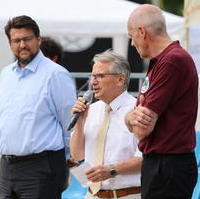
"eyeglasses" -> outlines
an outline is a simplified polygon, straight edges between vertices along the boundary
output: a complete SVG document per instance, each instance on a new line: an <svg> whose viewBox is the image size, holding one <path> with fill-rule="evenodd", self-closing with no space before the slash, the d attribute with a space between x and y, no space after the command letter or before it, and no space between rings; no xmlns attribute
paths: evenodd
<svg viewBox="0 0 200 199"><path fill-rule="evenodd" d="M21 38L12 39L9 41L13 44L17 45L21 43L21 41L22 41L26 43L28 43L32 41L35 37L34 35L30 36L29 36Z"/></svg>
<svg viewBox="0 0 200 199"><path fill-rule="evenodd" d="M90 75L90 79L94 79L99 80L103 79L105 76L114 76L121 75L121 73L98 73L96 74L92 74Z"/></svg>

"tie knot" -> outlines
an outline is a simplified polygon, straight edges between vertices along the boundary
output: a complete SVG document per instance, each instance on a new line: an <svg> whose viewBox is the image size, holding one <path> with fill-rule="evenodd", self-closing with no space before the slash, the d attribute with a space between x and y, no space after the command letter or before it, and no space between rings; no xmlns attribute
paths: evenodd
<svg viewBox="0 0 200 199"><path fill-rule="evenodd" d="M110 105L106 105L105 110L106 112L110 112L111 110L111 109Z"/></svg>

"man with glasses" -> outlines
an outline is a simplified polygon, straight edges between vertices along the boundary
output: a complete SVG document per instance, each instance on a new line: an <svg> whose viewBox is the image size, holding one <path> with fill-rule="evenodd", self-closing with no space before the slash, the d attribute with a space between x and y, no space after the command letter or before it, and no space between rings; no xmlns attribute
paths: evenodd
<svg viewBox="0 0 200 199"><path fill-rule="evenodd" d="M75 88L69 72L59 65L44 56L40 49L41 40L39 27L34 20L27 16L18 16L8 21L5 30L12 51L17 60L5 68L2 72L0 78L0 152L1 156L0 169L0 199L39 199L60 199L66 175L65 147L67 138L66 125L67 127L70 117L70 111L75 99Z"/></svg>
<svg viewBox="0 0 200 199"><path fill-rule="evenodd" d="M92 182L85 199L111 198L130 199L140 199L140 169L142 160L141 155L137 147L137 141L133 134L130 133L124 122L124 116L135 104L136 99L127 92L129 82L130 70L129 64L125 58L109 50L95 56L93 60L94 63L90 82L92 86L95 98L100 100L90 105L86 104L84 99L80 97L72 109L72 113L82 112L76 124L70 143L71 154L74 159L78 161L84 160L90 164L91 168L86 173L88 180ZM101 125L104 120L105 108L109 107L110 111L109 122L105 125L103 127L107 126L104 140L98 139L103 131ZM96 160L100 153L97 148L103 141L104 143L102 156L103 161L100 163ZM99 188L94 190L95 183L99 184Z"/></svg>

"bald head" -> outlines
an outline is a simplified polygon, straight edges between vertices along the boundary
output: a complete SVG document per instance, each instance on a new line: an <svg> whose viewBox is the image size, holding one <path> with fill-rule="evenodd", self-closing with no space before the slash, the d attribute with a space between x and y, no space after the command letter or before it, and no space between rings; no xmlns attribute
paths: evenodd
<svg viewBox="0 0 200 199"><path fill-rule="evenodd" d="M153 5L147 4L145 4L140 6L132 12L129 18L128 25L128 33L131 38L131 45L135 46L135 47L142 58L151 58L156 56L172 42L169 36L166 31L166 26L165 19L163 15L161 10L157 7Z"/></svg>
<svg viewBox="0 0 200 199"><path fill-rule="evenodd" d="M150 34L155 35L163 35L167 34L166 31L166 26L165 19L163 15L161 10L157 7L153 5L147 4L143 4L134 10L131 14L129 18L128 24L128 28L132 28L136 29L139 26L143 26Z"/></svg>

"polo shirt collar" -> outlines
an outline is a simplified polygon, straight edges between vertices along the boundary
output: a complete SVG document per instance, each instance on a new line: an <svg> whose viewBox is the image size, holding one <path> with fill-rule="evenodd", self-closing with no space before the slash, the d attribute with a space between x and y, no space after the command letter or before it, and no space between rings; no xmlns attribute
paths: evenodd
<svg viewBox="0 0 200 199"><path fill-rule="evenodd" d="M173 46L180 46L179 41L174 41L168 45L160 54L155 57L154 57L151 59L150 60L148 72L153 66L153 65L165 55L166 55L167 51L168 52L173 48L175 47Z"/></svg>
<svg viewBox="0 0 200 199"><path fill-rule="evenodd" d="M178 40L176 41L174 41L167 46L160 54L155 57L154 56L151 60L151 62L154 61L152 62L159 60L160 59L168 52L173 48L175 47L173 46L179 46L180 45Z"/></svg>

